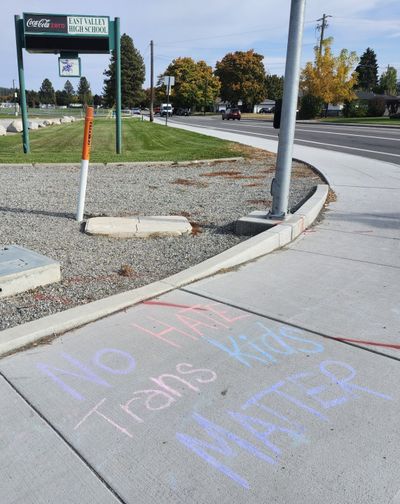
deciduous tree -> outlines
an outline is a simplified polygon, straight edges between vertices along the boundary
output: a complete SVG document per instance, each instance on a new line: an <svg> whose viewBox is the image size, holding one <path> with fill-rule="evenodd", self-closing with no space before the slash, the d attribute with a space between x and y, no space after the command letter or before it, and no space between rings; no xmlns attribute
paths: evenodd
<svg viewBox="0 0 400 504"><path fill-rule="evenodd" d="M388 66L386 71L382 73L379 82L379 88L380 92L385 94L392 95L396 95L397 91L397 71L393 66Z"/></svg>
<svg viewBox="0 0 400 504"><path fill-rule="evenodd" d="M225 55L223 59L216 64L215 75L221 80L221 98L233 104L237 104L241 99L243 103L243 110L252 110L254 105L263 100L266 96L266 78L262 55L257 53L253 50L249 50L245 52L239 51Z"/></svg>
<svg viewBox="0 0 400 504"><path fill-rule="evenodd" d="M175 76L175 83L171 91L171 98L175 107L191 108L199 110L204 107L211 108L219 93L220 87L219 79L213 75L212 67L207 65L205 61L201 60L196 63L191 57L181 57L173 60L164 73L165 75ZM165 83L160 88L161 93L165 93Z"/></svg>
<svg viewBox="0 0 400 504"><path fill-rule="evenodd" d="M322 100L326 105L330 103L335 104L350 101L356 98L353 89L357 81L357 73L352 70L358 58L354 52L350 53L344 48L336 58L331 51L332 38L323 40L321 53L317 46L315 49L315 61L307 63L301 74L300 86L304 94L308 94Z"/></svg>

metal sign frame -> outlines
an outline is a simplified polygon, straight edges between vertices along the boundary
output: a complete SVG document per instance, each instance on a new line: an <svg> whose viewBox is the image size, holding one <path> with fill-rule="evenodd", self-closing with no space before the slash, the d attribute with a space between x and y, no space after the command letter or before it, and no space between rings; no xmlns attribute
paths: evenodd
<svg viewBox="0 0 400 504"><path fill-rule="evenodd" d="M120 155L122 148L121 92L121 58L120 35L120 18L116 17L112 22L108 16L103 16L68 14L23 13L22 19L19 15L14 15L16 40L21 109L23 128L22 140L24 153L29 153L30 149L24 66L22 49L35 53L50 53L55 54L60 53L61 58L66 58L68 53L72 53L77 58L79 53L90 54L96 54L100 53L107 54L115 50L116 72L116 152ZM75 25L88 26L107 26L107 33L89 33L85 30L68 34L69 19L74 19ZM103 23L90 23L89 19L108 20ZM31 26L26 26L31 18ZM81 24L77 19L84 20ZM52 29L57 31L48 31Z"/></svg>

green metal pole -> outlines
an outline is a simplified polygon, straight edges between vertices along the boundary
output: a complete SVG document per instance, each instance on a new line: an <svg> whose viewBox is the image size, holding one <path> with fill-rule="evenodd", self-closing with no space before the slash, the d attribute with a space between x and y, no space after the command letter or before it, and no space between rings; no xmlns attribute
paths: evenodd
<svg viewBox="0 0 400 504"><path fill-rule="evenodd" d="M22 21L18 15L15 15L15 26L16 42L17 54L18 72L19 78L20 100L22 118L23 128L23 133L22 137L23 141L23 150L25 154L30 153L29 131L28 118L26 98L25 83L23 61L22 49L23 43L22 37L23 32Z"/></svg>
<svg viewBox="0 0 400 504"><path fill-rule="evenodd" d="M122 136L121 132L122 128L121 113L121 55L120 32L120 18L116 17L114 25L115 41L116 68L116 76L115 80L116 84L116 146L116 153L121 155L122 145Z"/></svg>

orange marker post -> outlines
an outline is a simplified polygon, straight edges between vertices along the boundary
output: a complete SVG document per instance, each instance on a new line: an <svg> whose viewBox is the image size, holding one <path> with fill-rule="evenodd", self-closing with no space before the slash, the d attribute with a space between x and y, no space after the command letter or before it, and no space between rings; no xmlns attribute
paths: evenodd
<svg viewBox="0 0 400 504"><path fill-rule="evenodd" d="M86 111L83 143L81 165L80 178L80 182L77 213L76 220L80 223L83 219L85 198L86 192L87 180L91 146L92 141L93 127L94 111L93 107L87 107Z"/></svg>

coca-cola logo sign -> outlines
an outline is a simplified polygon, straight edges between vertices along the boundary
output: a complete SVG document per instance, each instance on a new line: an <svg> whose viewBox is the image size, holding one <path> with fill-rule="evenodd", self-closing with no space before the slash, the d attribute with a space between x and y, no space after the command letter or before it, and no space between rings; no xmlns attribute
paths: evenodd
<svg viewBox="0 0 400 504"><path fill-rule="evenodd" d="M67 16L55 16L44 14L24 14L24 29L25 33L38 33L68 33Z"/></svg>
<svg viewBox="0 0 400 504"><path fill-rule="evenodd" d="M39 20L31 18L28 18L26 22L26 26L30 28L30 27L49 28L50 26L50 19L47 19L43 18Z"/></svg>

